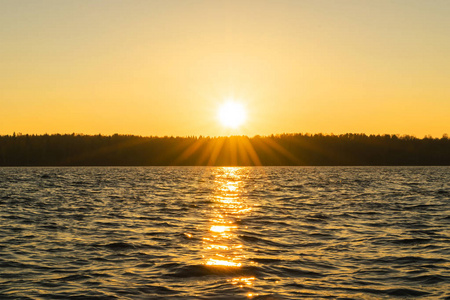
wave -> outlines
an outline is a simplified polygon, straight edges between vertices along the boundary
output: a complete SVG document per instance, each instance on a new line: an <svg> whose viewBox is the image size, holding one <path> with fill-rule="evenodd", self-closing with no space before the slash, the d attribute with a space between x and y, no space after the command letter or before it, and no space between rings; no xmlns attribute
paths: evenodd
<svg viewBox="0 0 450 300"><path fill-rule="evenodd" d="M250 299L289 299L323 299L408 298L444 299L450 297L449 257L448 253L450 212L449 191L450 173L448 168L361 168L187 168L0 168L0 299ZM206 265L208 257L224 258L242 263L235 266ZM211 231L211 225L224 224L224 231Z"/></svg>

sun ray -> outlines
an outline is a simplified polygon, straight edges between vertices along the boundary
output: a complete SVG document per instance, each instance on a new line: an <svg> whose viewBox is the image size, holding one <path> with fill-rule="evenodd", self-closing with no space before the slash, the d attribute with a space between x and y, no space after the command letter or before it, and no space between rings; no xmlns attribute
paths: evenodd
<svg viewBox="0 0 450 300"><path fill-rule="evenodd" d="M247 148L243 141L247 138L245 137L239 137L237 140L237 144L238 150L237 148L238 154L239 159L240 157L239 165L249 166L251 163L248 153Z"/></svg>
<svg viewBox="0 0 450 300"><path fill-rule="evenodd" d="M238 160L237 162L238 157L237 140L240 137L230 137L229 140L229 149L228 149L230 156L230 164L233 166L238 165Z"/></svg>
<svg viewBox="0 0 450 300"><path fill-rule="evenodd" d="M297 165L301 163L300 162L299 159L274 140L273 139L267 140L269 139L264 139L263 142L267 145L273 149L277 152L281 154L291 162L293 162Z"/></svg>
<svg viewBox="0 0 450 300"><path fill-rule="evenodd" d="M248 137L243 137L241 140L241 142L244 148L246 153L250 158L251 162L256 166L260 166L262 165L258 155L254 149Z"/></svg>
<svg viewBox="0 0 450 300"><path fill-rule="evenodd" d="M200 150L200 149L204 144L205 143L203 139L198 139L184 150L182 154L175 160L174 165L176 165L188 159L198 151Z"/></svg>
<svg viewBox="0 0 450 300"><path fill-rule="evenodd" d="M223 138L218 138L212 141L212 150L210 150L211 152L207 165L210 166L214 166L216 163L223 146L225 139Z"/></svg>

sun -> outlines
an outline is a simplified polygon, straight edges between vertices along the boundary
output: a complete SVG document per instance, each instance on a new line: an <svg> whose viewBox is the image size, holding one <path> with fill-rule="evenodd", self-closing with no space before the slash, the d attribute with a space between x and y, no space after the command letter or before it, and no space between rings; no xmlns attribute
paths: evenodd
<svg viewBox="0 0 450 300"><path fill-rule="evenodd" d="M246 120L246 111L244 106L240 103L233 100L228 100L219 107L218 113L218 117L223 126L235 129L241 126Z"/></svg>

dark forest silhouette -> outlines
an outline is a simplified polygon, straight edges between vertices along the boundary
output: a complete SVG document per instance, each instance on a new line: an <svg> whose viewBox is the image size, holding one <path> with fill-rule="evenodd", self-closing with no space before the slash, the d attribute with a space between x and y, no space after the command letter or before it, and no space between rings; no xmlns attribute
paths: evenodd
<svg viewBox="0 0 450 300"><path fill-rule="evenodd" d="M209 165L219 166L284 165L310 165L314 166L331 165L450 165L450 139L445 135L441 138L426 137L421 139L410 136L350 134L337 135L307 134L285 134L251 138L244 136L219 137L146 137L116 134L111 136L97 135L58 134L52 135L14 135L0 136L0 166L139 166L178 165L182 166Z"/></svg>

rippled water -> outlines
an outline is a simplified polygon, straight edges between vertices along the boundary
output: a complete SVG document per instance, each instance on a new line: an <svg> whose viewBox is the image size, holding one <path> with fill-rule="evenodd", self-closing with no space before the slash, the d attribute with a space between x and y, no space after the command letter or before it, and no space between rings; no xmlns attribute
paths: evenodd
<svg viewBox="0 0 450 300"><path fill-rule="evenodd" d="M450 167L326 167L214 168L188 167L86 168L0 168L0 299L87 299L190 299L307 299L311 298L368 299L403 297L450 299Z"/></svg>

